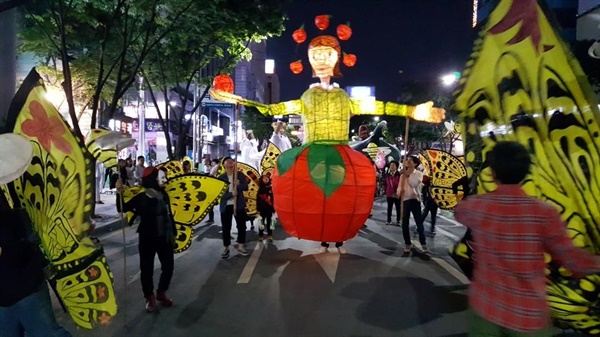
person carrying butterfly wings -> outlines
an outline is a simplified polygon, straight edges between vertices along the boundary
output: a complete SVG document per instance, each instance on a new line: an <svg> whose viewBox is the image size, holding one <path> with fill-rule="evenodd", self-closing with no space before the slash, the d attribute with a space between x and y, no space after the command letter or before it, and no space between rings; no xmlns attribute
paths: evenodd
<svg viewBox="0 0 600 337"><path fill-rule="evenodd" d="M122 212L132 212L141 218L137 232L139 236L140 276L143 292L146 302L146 312L157 312L156 301L160 302L166 307L172 306L173 302L166 294L172 278L174 266L174 253L176 229L171 217L168 196L159 184L158 177L159 170L152 166L145 168L141 176L141 185L145 190L125 203L119 202L123 191L123 183L118 180L117 185L118 197L117 206L122 205ZM161 264L161 275L155 297L153 280L154 266L154 259L157 254Z"/></svg>
<svg viewBox="0 0 600 337"><path fill-rule="evenodd" d="M46 281L44 270L48 263L39 248L39 240L24 209L14 209L2 190L0 190L0 254L0 336L21 337L26 336L47 336L68 337L72 335L56 322ZM0 185L6 184L20 177L29 166L33 153L33 148L28 140L16 134L1 134L0 139Z"/></svg>

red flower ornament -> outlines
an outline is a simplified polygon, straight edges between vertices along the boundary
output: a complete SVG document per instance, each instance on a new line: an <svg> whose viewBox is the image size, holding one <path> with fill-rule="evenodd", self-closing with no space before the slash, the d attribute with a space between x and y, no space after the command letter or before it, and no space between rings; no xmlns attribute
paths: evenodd
<svg viewBox="0 0 600 337"><path fill-rule="evenodd" d="M46 152L51 153L52 145L60 151L66 154L70 154L73 150L71 146L64 136L68 131L58 116L49 116L44 108L39 102L34 100L29 105L30 112L33 119L28 119L23 123L21 128L24 134L32 138L36 138Z"/></svg>

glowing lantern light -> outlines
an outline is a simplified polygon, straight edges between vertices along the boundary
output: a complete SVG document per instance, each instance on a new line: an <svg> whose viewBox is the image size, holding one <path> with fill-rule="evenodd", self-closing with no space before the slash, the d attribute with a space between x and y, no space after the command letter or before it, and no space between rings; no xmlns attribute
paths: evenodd
<svg viewBox="0 0 600 337"><path fill-rule="evenodd" d="M349 23L347 24L342 24L338 25L337 30L336 30L338 38L343 41L349 40L352 35L352 30L350 27Z"/></svg>
<svg viewBox="0 0 600 337"><path fill-rule="evenodd" d="M215 77L213 83L213 88L216 90L225 91L223 92L233 93L234 91L234 83L232 79L229 75L225 74L220 74Z"/></svg>
<svg viewBox="0 0 600 337"><path fill-rule="evenodd" d="M290 63L290 69L294 74L298 74L302 72L303 70L303 66L301 60L300 60Z"/></svg>
<svg viewBox="0 0 600 337"><path fill-rule="evenodd" d="M329 24L330 15L319 15L315 17L315 26L320 30L324 30L328 28Z"/></svg>
<svg viewBox="0 0 600 337"><path fill-rule="evenodd" d="M304 29L304 25L301 26L301 27L293 32L292 37L295 42L299 44L304 42L305 40L306 42L307 35L305 30Z"/></svg>
<svg viewBox="0 0 600 337"><path fill-rule="evenodd" d="M357 59L356 55L352 54L348 54L344 53L343 60L344 65L345 65L348 67L353 67L356 63Z"/></svg>

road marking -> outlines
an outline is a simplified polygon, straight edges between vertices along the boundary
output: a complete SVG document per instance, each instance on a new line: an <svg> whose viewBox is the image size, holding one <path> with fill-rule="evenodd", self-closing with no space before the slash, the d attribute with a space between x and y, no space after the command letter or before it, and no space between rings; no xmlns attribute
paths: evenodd
<svg viewBox="0 0 600 337"><path fill-rule="evenodd" d="M211 226L207 226L199 230L197 234L193 236L192 241L196 241L197 238L208 230ZM128 283L128 285L134 282L139 279L141 275L141 271L138 271L131 279ZM190 251L189 247L187 250L183 252L176 255L175 254L174 260L176 260L186 255L190 252ZM158 264L154 269L154 271L158 270L160 266L160 264ZM155 259L157 258L156 256Z"/></svg>
<svg viewBox="0 0 600 337"><path fill-rule="evenodd" d="M326 252L328 253L313 254L314 257L328 276L332 283L334 283L338 267L341 254L337 253L332 253Z"/></svg>
<svg viewBox="0 0 600 337"><path fill-rule="evenodd" d="M438 215L438 216L446 221L456 225L459 226L464 227L464 225L460 223L453 219L446 217L442 215Z"/></svg>
<svg viewBox="0 0 600 337"><path fill-rule="evenodd" d="M459 270L455 268L444 260L444 259L429 255L433 261L437 263L440 267L447 271L450 275L454 276L457 280L464 284L470 284L469 279ZM379 235L381 235L390 240L397 243L398 245L402 245L396 240L391 238L380 233ZM422 249L422 247L419 242L414 242L413 240L412 244L417 248Z"/></svg>
<svg viewBox="0 0 600 337"><path fill-rule="evenodd" d="M452 266L443 259L441 258L429 255L433 261L437 263L437 264L462 283L465 284L470 284L470 280L461 272ZM413 242L413 245L419 249L422 249L421 243L417 242Z"/></svg>
<svg viewBox="0 0 600 337"><path fill-rule="evenodd" d="M264 245L260 242L256 244L256 245L251 256L250 257L239 278L237 282L239 284L245 284L249 283L260 256L262 252Z"/></svg>
<svg viewBox="0 0 600 337"><path fill-rule="evenodd" d="M459 241L462 239L455 235L443 229L439 226L437 226L436 231L437 231L448 237L457 241Z"/></svg>

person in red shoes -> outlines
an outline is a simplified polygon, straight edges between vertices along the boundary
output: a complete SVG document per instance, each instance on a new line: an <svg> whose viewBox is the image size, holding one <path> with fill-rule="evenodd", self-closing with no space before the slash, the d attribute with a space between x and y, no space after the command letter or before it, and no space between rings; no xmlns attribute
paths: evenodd
<svg viewBox="0 0 600 337"><path fill-rule="evenodd" d="M157 312L157 301L168 307L173 306L173 301L166 294L173 274L174 264L174 258L175 236L176 230L170 213L168 196L160 186L158 179L158 169L151 166L144 169L141 179L141 184L145 191L140 193L131 200L123 204L123 211L129 211L134 212L136 216L140 216L140 222L137 232L139 236L139 253L142 290L146 300L146 312ZM161 265L161 274L156 294L154 294L154 284L153 279L154 261L157 254ZM118 181L117 190L122 191L122 182Z"/></svg>

